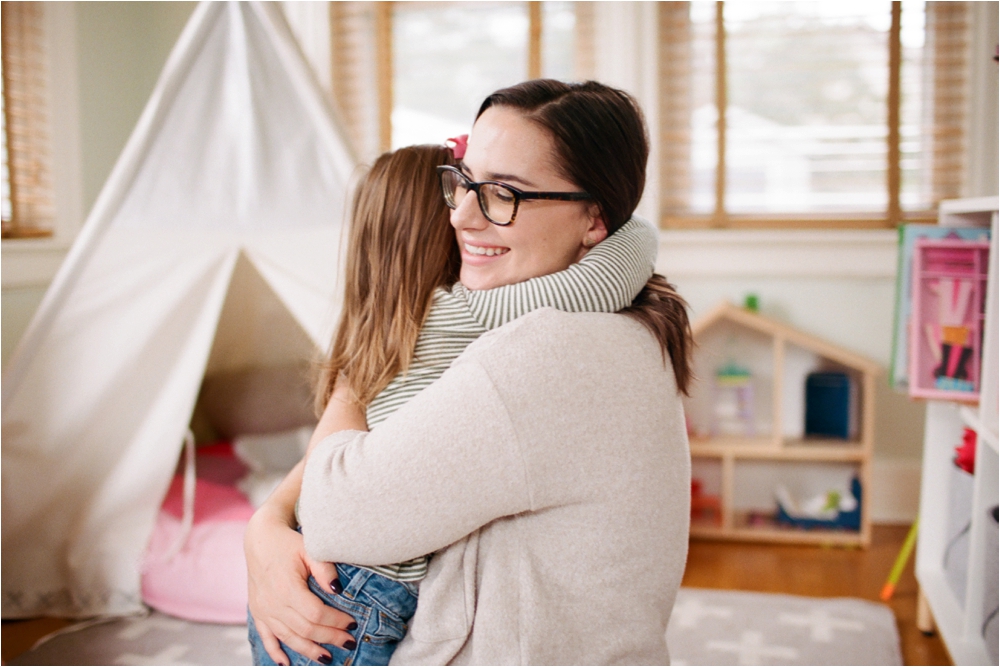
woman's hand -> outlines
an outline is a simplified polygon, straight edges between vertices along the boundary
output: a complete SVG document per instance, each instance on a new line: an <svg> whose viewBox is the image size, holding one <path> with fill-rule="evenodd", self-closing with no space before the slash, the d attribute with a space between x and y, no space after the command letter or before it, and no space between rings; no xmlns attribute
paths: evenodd
<svg viewBox="0 0 1000 667"><path fill-rule="evenodd" d="M350 649L354 639L349 633L358 626L352 617L324 604L309 588L307 582L310 575L325 589L340 594L337 571L333 563L315 561L307 556L301 534L294 530L294 506L300 492L305 460L302 460L286 477L251 519L247 528L244 545L248 574L248 605L256 627L267 652L276 663L288 665L289 661L278 641L317 662L329 662L331 656L320 644L332 644ZM357 403L346 379L338 379L335 391L310 441L309 451L322 439L335 431L347 429L367 430L364 412Z"/></svg>
<svg viewBox="0 0 1000 667"><path fill-rule="evenodd" d="M266 650L275 662L286 665L291 664L279 645L279 640L292 649L316 661L329 662L330 654L320 643L342 646L354 640L347 630L357 627L352 617L324 604L308 587L307 580L311 574L322 587L337 593L333 582L338 581L334 564L314 561L307 556L301 535L290 527L286 521L265 505L252 518L246 531L245 548L248 571L249 609Z"/></svg>

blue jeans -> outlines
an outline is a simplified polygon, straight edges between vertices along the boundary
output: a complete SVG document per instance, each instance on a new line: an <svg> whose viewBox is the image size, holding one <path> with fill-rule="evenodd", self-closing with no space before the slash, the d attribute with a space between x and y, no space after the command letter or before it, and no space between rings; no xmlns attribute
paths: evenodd
<svg viewBox="0 0 1000 667"><path fill-rule="evenodd" d="M393 580L362 568L338 563L336 567L343 592L339 595L324 591L311 576L308 581L310 590L326 604L353 617L359 627L352 633L357 645L352 651L332 645L322 644L323 648L330 653L333 665L387 665L398 643L405 635L409 621L415 613L417 601L417 587L412 584ZM248 631L254 665L276 665L267 653L251 616L248 612ZM321 665L290 649L283 642L281 647L288 657L291 665Z"/></svg>

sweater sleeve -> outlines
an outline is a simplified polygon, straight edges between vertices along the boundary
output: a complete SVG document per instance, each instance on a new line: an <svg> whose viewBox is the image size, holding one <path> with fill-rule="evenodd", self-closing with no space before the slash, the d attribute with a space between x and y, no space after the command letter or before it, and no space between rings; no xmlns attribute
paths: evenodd
<svg viewBox="0 0 1000 667"><path fill-rule="evenodd" d="M373 565L400 562L439 550L495 519L531 509L527 472L509 415L488 373L478 362L460 360L437 382L431 385L370 433L346 431L333 434L318 444L308 459L301 492L299 512L308 553L318 560Z"/></svg>
<svg viewBox="0 0 1000 667"><path fill-rule="evenodd" d="M651 223L634 215L623 227L589 251L582 260L561 271L521 282L488 290L464 290L471 314L487 329L493 329L536 309L548 306L566 312L617 312L630 305L653 274L659 243L658 233Z"/></svg>

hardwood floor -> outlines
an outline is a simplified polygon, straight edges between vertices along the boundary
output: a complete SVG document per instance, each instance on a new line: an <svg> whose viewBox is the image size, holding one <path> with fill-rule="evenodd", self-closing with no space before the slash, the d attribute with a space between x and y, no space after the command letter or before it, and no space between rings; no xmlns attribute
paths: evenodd
<svg viewBox="0 0 1000 667"><path fill-rule="evenodd" d="M907 526L874 526L872 547L864 549L749 544L729 542L694 541L691 545L683 585L691 587L733 589L825 597L842 596L876 600L907 532ZM952 664L939 636L926 637L915 628L917 587L911 559L898 585L890 606L895 614L900 635L904 660L906 665L947 665ZM5 664L29 648L38 638L68 623L59 619L36 619L29 621L4 622L2 629L2 656Z"/></svg>
<svg viewBox="0 0 1000 667"><path fill-rule="evenodd" d="M2 643L0 643L0 653L2 653L2 660L5 665L18 656L31 648L37 640L72 623L64 619L50 618L40 618L28 620L10 621L4 620L2 624Z"/></svg>
<svg viewBox="0 0 1000 667"><path fill-rule="evenodd" d="M823 597L854 597L876 601L907 533L908 526L873 526L873 543L867 550L858 548L770 545L728 542L691 541L683 586L703 588L732 589ZM905 665L953 665L939 635L925 636L915 627L917 590L912 557L898 584L889 605L896 617Z"/></svg>

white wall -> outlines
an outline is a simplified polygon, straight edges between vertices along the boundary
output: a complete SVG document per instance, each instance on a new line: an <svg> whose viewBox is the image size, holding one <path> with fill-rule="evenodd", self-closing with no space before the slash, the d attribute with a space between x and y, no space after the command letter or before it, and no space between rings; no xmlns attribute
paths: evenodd
<svg viewBox="0 0 1000 667"><path fill-rule="evenodd" d="M888 368L891 353L895 291L896 233L892 231L715 231L663 231L657 269L673 282L690 305L695 319L724 299L740 305L748 293L758 295L760 312L869 358ZM908 521L915 517L918 501L914 478L918 479L923 437L923 405L891 390L886 376L876 382L876 426L873 474L873 518L878 521Z"/></svg>

